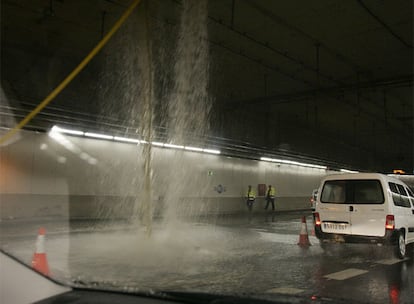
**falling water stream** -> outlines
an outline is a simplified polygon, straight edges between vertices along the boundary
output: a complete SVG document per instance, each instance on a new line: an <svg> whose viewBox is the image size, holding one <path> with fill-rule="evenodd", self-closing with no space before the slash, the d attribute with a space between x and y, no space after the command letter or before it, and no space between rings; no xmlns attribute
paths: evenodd
<svg viewBox="0 0 414 304"><path fill-rule="evenodd" d="M170 142L174 144L183 144L188 142L188 132L194 138L201 137L207 133L209 125L210 100L208 94L209 67L207 31L207 1L190 1L183 1L183 5L178 37L175 53L174 75L173 77L174 83L168 107L168 125ZM195 193L203 190L191 174L186 173L186 166L182 151L177 151L175 157L172 173L166 186L169 195L164 217L167 222L171 222L179 218L179 205L186 188L191 187L194 196L201 196L202 193Z"/></svg>
<svg viewBox="0 0 414 304"><path fill-rule="evenodd" d="M146 22L146 45L148 65L147 71L148 83L144 99L144 121L145 125L144 130L144 140L149 143L152 142L153 102L153 86L154 78L153 80L152 53L152 46L150 40L150 19L148 5L148 0L146 3L146 12L145 16ZM152 157L152 153L151 144L146 144L143 150L144 158L144 189L143 212L144 222L146 229L147 235L150 236L152 232L152 182L151 184L152 178L151 173L152 167L151 163Z"/></svg>
<svg viewBox="0 0 414 304"><path fill-rule="evenodd" d="M207 1L182 1L182 7L175 51L164 50L173 54L173 63L170 90L162 90L168 92L166 97L162 95L162 99L168 102L165 120L168 131L167 137L170 144L182 145L190 142L191 138L201 138L208 130L209 113L211 108L208 92L209 67L207 31ZM169 175L161 186L167 195L164 214L164 223L170 224L177 221L179 216L178 212L184 189L193 184L195 188L199 188L193 181L194 177L186 174L183 151L175 151L174 160L170 165ZM153 79L154 71L152 52L149 17L147 12L147 33L146 37L148 62L153 63L147 65L147 76L150 80L146 86L144 111L144 137L147 142L152 142L153 128L154 101L155 95L153 91L161 88L157 87L158 83ZM145 145L143 150L145 162L144 167L144 180L142 210L142 218L148 234L151 235L152 225L152 209L153 177L152 152L151 145Z"/></svg>

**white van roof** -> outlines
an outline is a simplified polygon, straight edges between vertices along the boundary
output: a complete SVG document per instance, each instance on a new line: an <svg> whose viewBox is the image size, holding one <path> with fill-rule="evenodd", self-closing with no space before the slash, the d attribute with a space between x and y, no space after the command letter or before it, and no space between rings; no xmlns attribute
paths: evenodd
<svg viewBox="0 0 414 304"><path fill-rule="evenodd" d="M395 182L401 184L406 184L402 181L394 177L379 173L344 173L340 174L335 174L329 175L324 178L323 177L323 181L328 180L335 180L354 179L378 179L383 181L387 181Z"/></svg>

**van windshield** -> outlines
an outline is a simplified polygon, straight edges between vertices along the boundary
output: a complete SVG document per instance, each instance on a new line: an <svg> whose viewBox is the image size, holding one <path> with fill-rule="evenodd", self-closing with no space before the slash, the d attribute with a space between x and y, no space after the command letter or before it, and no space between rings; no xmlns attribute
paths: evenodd
<svg viewBox="0 0 414 304"><path fill-rule="evenodd" d="M380 181L378 180L330 180L325 182L322 192L321 197L321 203L335 203L358 204L382 204L384 201L384 196Z"/></svg>

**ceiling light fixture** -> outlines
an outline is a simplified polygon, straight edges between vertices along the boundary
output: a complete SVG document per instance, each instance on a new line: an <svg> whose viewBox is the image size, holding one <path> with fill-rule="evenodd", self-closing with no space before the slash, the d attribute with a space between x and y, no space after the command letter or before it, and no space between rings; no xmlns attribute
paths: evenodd
<svg viewBox="0 0 414 304"><path fill-rule="evenodd" d="M164 143L158 142L151 142L151 145L160 147L164 147Z"/></svg>
<svg viewBox="0 0 414 304"><path fill-rule="evenodd" d="M183 149L190 151L199 152L203 152L203 149L201 148L189 146L185 146L185 148Z"/></svg>
<svg viewBox="0 0 414 304"><path fill-rule="evenodd" d="M67 129L58 127L59 126L53 126L51 130L51 132L57 132L66 134L82 136L84 135L84 132L76 130Z"/></svg>
<svg viewBox="0 0 414 304"><path fill-rule="evenodd" d="M176 149L184 149L184 146L180 145L169 144L165 143L164 146L164 147Z"/></svg>
<svg viewBox="0 0 414 304"><path fill-rule="evenodd" d="M140 143L140 140L131 138L121 137L115 136L113 139L116 141L124 142L133 143L138 143L136 144Z"/></svg>
<svg viewBox="0 0 414 304"><path fill-rule="evenodd" d="M340 172L345 173L359 173L359 171L355 171L346 169L340 169Z"/></svg>
<svg viewBox="0 0 414 304"><path fill-rule="evenodd" d="M203 149L202 151L206 153L213 154L220 154L222 153L218 150L210 149Z"/></svg>
<svg viewBox="0 0 414 304"><path fill-rule="evenodd" d="M108 139L112 140L114 137L110 135L95 133L90 132L86 132L85 131L84 136L89 137L103 139Z"/></svg>

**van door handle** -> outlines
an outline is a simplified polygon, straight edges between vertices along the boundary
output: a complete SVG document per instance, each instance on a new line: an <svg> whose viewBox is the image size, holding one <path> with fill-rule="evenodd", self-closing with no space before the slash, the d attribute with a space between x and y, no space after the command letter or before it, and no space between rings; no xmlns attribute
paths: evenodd
<svg viewBox="0 0 414 304"><path fill-rule="evenodd" d="M353 212L354 211L354 207L353 206L349 206L349 211Z"/></svg>

